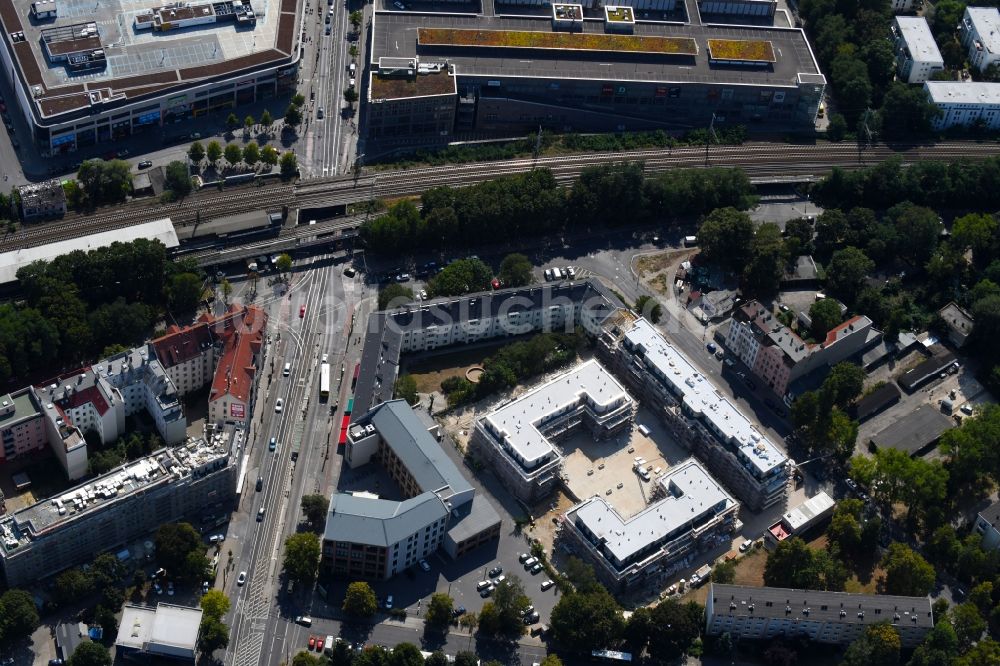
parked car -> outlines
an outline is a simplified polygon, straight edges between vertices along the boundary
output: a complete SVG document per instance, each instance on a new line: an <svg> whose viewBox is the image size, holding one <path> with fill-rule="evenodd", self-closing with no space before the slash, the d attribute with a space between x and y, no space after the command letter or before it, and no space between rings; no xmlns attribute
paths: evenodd
<svg viewBox="0 0 1000 666"><path fill-rule="evenodd" d="M454 608L452 612L454 617L460 617L460 616L465 614L467 609L463 606L459 606L456 608Z"/></svg>
<svg viewBox="0 0 1000 666"><path fill-rule="evenodd" d="M318 652L322 652L324 645L324 638L322 637L318 637L316 644L316 649Z"/></svg>
<svg viewBox="0 0 1000 666"><path fill-rule="evenodd" d="M277 445L277 441L275 437L271 437L273 438L270 438L269 446L268 447L270 452L274 452L276 449Z"/></svg>
<svg viewBox="0 0 1000 666"><path fill-rule="evenodd" d="M148 160L144 160L138 163L138 168L140 169L144 169L149 168L153 165L152 161Z"/></svg>
<svg viewBox="0 0 1000 666"><path fill-rule="evenodd" d="M711 353L715 353L717 349L717 347L714 342L708 342L706 346L707 350Z"/></svg>
<svg viewBox="0 0 1000 666"><path fill-rule="evenodd" d="M214 544L221 542L225 540L225 534L215 534L210 537L209 541Z"/></svg>
<svg viewBox="0 0 1000 666"><path fill-rule="evenodd" d="M308 644L307 644L309 649L312 650L315 648L316 644L316 637L312 635L310 635L308 640Z"/></svg>
<svg viewBox="0 0 1000 666"><path fill-rule="evenodd" d="M299 315L300 318L304 318L305 313L306 309L306 307L304 304L300 306Z"/></svg>
<svg viewBox="0 0 1000 666"><path fill-rule="evenodd" d="M543 570L543 566L541 562L537 562L531 567L530 571L533 576L539 573Z"/></svg>
<svg viewBox="0 0 1000 666"><path fill-rule="evenodd" d="M393 595L389 595L386 597L385 604L385 608L387 609L391 609L393 608L394 598L393 600Z"/></svg>
<svg viewBox="0 0 1000 666"><path fill-rule="evenodd" d="M490 578L494 578L500 575L503 571L502 567L497 566L488 571Z"/></svg>
<svg viewBox="0 0 1000 666"><path fill-rule="evenodd" d="M431 568L429 564L425 559L421 559L418 563L421 569L425 572L430 572Z"/></svg>
<svg viewBox="0 0 1000 666"><path fill-rule="evenodd" d="M531 556L527 553L521 553L518 558L520 563L524 564Z"/></svg>
<svg viewBox="0 0 1000 666"><path fill-rule="evenodd" d="M279 397L276 401L275 406L275 411L276 413L280 413L282 412L283 404L283 399Z"/></svg>
<svg viewBox="0 0 1000 666"><path fill-rule="evenodd" d="M552 587L554 586L554 585L553 581L547 579L541 582L541 589L542 591L546 591Z"/></svg>
<svg viewBox="0 0 1000 666"><path fill-rule="evenodd" d="M739 552L746 552L753 546L753 541L748 539L741 543L739 547Z"/></svg>
<svg viewBox="0 0 1000 666"><path fill-rule="evenodd" d="M406 7L403 3L398 0L397 0L393 2L393 6L400 10L404 10L407 8Z"/></svg>

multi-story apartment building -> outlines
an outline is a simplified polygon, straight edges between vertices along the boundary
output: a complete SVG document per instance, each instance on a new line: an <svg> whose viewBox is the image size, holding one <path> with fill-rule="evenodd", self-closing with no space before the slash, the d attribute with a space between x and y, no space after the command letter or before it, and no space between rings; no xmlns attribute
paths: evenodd
<svg viewBox="0 0 1000 666"><path fill-rule="evenodd" d="M0 451L0 463L15 459L19 456L46 450L49 441L46 430L42 407L33 391L28 387L0 397L0 440L2 444Z"/></svg>
<svg viewBox="0 0 1000 666"><path fill-rule="evenodd" d="M662 420L677 441L690 448L745 506L754 511L785 502L790 471L787 457L715 386L711 379L699 372L681 351L672 345L646 320L623 313L619 316L609 318L598 344L598 351L635 395L641 395Z"/></svg>
<svg viewBox="0 0 1000 666"><path fill-rule="evenodd" d="M71 489L0 518L0 561L8 586L26 585L92 558L94 554L115 549L143 536L158 525L199 515L209 506L230 504L234 500L238 454L242 447L243 430L228 430L214 433L209 440L193 440L174 448L165 448Z"/></svg>
<svg viewBox="0 0 1000 666"><path fill-rule="evenodd" d="M922 5L922 0L891 0L891 8L894 13L910 12L916 7Z"/></svg>
<svg viewBox="0 0 1000 666"><path fill-rule="evenodd" d="M789 386L796 380L821 367L834 365L876 344L881 338L881 334L873 328L871 320L863 315L854 316L829 331L821 343L807 343L756 300L745 304L734 313L725 343L726 347L779 396L784 396L787 402L794 397L789 395Z"/></svg>
<svg viewBox="0 0 1000 666"><path fill-rule="evenodd" d="M971 66L983 72L1000 58L1000 11L994 7L967 7L961 22L958 27L961 44L967 49L968 59Z"/></svg>
<svg viewBox="0 0 1000 666"><path fill-rule="evenodd" d="M923 85L928 98L939 110L939 114L931 122L935 129L941 130L953 127L968 127L979 125L984 129L994 130L1000 128L1000 83L984 82L928 81Z"/></svg>
<svg viewBox="0 0 1000 666"><path fill-rule="evenodd" d="M499 537L501 522L498 514L484 497L478 495L405 400L393 400L377 406L351 425L343 460L354 469L377 460L398 485L404 497L402 501L387 500L370 493L343 493L332 496L323 538L321 572L326 576L357 578L386 579L414 565L441 548L454 559L482 544Z"/></svg>
<svg viewBox="0 0 1000 666"><path fill-rule="evenodd" d="M598 439L606 439L631 426L635 411L635 403L618 381L595 360L590 360L550 380L538 387L477 419L469 443L470 451L482 460L489 462L508 490L525 503L533 504L554 491L558 485L563 457L553 443L566 437L583 425Z"/></svg>
<svg viewBox="0 0 1000 666"><path fill-rule="evenodd" d="M713 637L725 633L745 639L772 639L778 637L798 638L804 636L814 642L845 647L862 635L873 624L888 623L899 633L903 649L911 649L919 645L934 625L930 598L834 592L766 587L752 587L711 583L706 603L706 633Z"/></svg>
<svg viewBox="0 0 1000 666"><path fill-rule="evenodd" d="M183 396L206 385L212 379L214 371L215 345L211 329L207 321L203 319L193 325L182 328L175 325L168 327L164 336L150 341L157 358L174 384L179 396Z"/></svg>
<svg viewBox="0 0 1000 666"><path fill-rule="evenodd" d="M1000 545L1000 501L997 501L982 511L978 513L975 528L977 532L982 536L982 547L985 549L997 549Z"/></svg>
<svg viewBox="0 0 1000 666"><path fill-rule="evenodd" d="M611 591L621 591L655 583L656 578L672 574L678 564L688 556L709 550L732 538L736 528L739 505L705 470L697 461L690 459L671 468L667 474L656 480L658 496L662 496L636 515L625 520L603 497L596 496L572 507L561 519L565 537L593 565L598 576Z"/></svg>
<svg viewBox="0 0 1000 666"><path fill-rule="evenodd" d="M575 282L540 285L472 294L458 298L437 300L372 314L368 321L358 383L355 388L355 411L362 414L373 406L391 399L401 354L536 332L571 332L578 326L595 336L601 332L601 322L618 306L617 299L595 279Z"/></svg>
<svg viewBox="0 0 1000 666"><path fill-rule="evenodd" d="M891 32L896 60L898 79L908 83L922 83L930 79L934 73L944 69L943 59L926 19L922 17L896 16L893 21Z"/></svg>

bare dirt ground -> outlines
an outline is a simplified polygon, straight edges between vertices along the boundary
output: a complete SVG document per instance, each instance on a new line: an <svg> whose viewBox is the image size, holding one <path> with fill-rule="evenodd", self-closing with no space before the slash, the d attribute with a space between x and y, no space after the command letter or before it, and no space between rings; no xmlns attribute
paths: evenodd
<svg viewBox="0 0 1000 666"><path fill-rule="evenodd" d="M474 366L479 365L497 349L503 345L489 345L456 351L451 353L419 358L411 362L405 360L402 371L408 373L416 380L418 393L430 393L440 390L441 382L450 377L458 376L464 377L467 370Z"/></svg>

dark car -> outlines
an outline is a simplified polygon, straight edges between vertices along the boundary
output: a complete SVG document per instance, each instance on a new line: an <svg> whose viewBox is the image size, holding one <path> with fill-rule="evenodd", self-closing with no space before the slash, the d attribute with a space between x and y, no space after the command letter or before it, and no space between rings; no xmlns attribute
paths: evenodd
<svg viewBox="0 0 1000 666"><path fill-rule="evenodd" d="M141 169L145 169L151 167L153 163L149 160L145 160L138 163L138 168Z"/></svg>
<svg viewBox="0 0 1000 666"><path fill-rule="evenodd" d="M467 609L463 606L458 606L457 608L453 609L453 615L454 617L458 617L465 614Z"/></svg>
<svg viewBox="0 0 1000 666"><path fill-rule="evenodd" d="M493 568L488 572L490 578L494 578L502 574L503 570L501 566L497 566Z"/></svg>

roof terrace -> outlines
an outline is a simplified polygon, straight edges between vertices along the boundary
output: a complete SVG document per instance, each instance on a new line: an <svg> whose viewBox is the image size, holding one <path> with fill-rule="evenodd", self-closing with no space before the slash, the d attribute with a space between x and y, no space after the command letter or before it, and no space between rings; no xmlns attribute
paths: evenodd
<svg viewBox="0 0 1000 666"><path fill-rule="evenodd" d="M695 39L683 37L638 36L606 34L500 30L485 30L442 28L419 28L417 37L419 46L443 46L562 50L625 53L638 53L693 56L699 52Z"/></svg>

